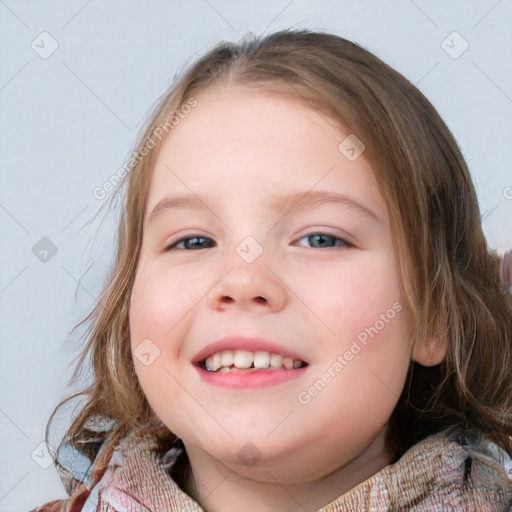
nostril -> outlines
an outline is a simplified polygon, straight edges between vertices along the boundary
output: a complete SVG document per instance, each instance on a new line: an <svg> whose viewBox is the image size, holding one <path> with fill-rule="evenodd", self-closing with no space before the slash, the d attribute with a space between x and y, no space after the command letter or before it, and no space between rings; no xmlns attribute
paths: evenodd
<svg viewBox="0 0 512 512"><path fill-rule="evenodd" d="M226 302L230 303L234 301L233 300L232 298L228 296L224 296L223 298L222 296L222 300L225 302Z"/></svg>
<svg viewBox="0 0 512 512"><path fill-rule="evenodd" d="M260 296L259 296L254 299L258 302L262 303L266 303L266 299Z"/></svg>

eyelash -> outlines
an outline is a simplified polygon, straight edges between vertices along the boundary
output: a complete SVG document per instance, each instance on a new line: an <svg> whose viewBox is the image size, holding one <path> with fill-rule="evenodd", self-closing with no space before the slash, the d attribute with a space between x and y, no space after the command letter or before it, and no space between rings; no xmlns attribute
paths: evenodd
<svg viewBox="0 0 512 512"><path fill-rule="evenodd" d="M313 236L318 235L331 238L340 242L339 244L329 248L341 247L350 248L355 246L350 242L331 233L322 231L315 231L302 236L299 240L309 237ZM174 249L175 249L178 244L187 240L197 239L212 240L207 237L204 237L200 235L193 235L189 236L183 237L175 241L165 248L163 252L169 252ZM177 249L180 250L192 250L190 249Z"/></svg>

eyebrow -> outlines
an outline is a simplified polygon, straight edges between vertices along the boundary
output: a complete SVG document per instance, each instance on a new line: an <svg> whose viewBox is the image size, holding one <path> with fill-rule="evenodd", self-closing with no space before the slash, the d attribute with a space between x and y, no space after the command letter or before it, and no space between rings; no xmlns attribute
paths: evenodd
<svg viewBox="0 0 512 512"><path fill-rule="evenodd" d="M347 206L356 213L363 215L373 222L380 223L382 222L378 215L369 208L350 196L326 191L310 191L287 194L274 194L265 199L263 203L266 208L275 212L286 214L300 205L301 207L310 208L320 204L328 203L341 204ZM207 193L201 197L193 193L191 194L186 194L167 196L161 199L152 210L148 218L148 222L152 221L161 212L175 209L205 207L211 210L210 205L214 207L223 201Z"/></svg>

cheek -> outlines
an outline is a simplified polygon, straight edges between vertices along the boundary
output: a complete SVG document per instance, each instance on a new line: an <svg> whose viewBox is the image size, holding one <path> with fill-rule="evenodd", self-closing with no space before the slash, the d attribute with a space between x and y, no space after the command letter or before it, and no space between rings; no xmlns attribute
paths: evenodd
<svg viewBox="0 0 512 512"><path fill-rule="evenodd" d="M337 411L350 411L345 424L348 430L371 417L378 424L384 422L391 413L402 391L410 361L410 352L403 307L400 301L400 291L391 253L383 253L377 256L373 254L359 260L350 267L340 267L339 272L332 272L328 281L319 281L323 284L309 295L310 299L308 305L320 317L331 333L324 327L323 348L310 390L304 390L302 403L309 402L318 409L314 414L327 415L335 422ZM326 404L337 405L334 410ZM309 281L315 276L308 276Z"/></svg>
<svg viewBox="0 0 512 512"><path fill-rule="evenodd" d="M180 329L180 324L186 325L187 314L191 312L194 306L206 292L206 283L198 278L189 277L185 272L180 272L175 270L151 268L144 268L136 278L132 292L130 304L130 327L132 335L132 345L142 339L147 338L158 340L163 340L172 337L172 331Z"/></svg>
<svg viewBox="0 0 512 512"><path fill-rule="evenodd" d="M388 329L390 323L397 323L393 320L404 316L396 311L401 309L400 294L394 261L390 252L383 252L379 254L368 254L330 269L328 277L323 269L312 269L298 294L306 298L305 302L310 309L324 324L322 330L327 333L326 326L331 333L333 345L343 348L343 343L354 339L361 333L361 338L364 338L365 329L371 329L376 326L378 330Z"/></svg>
<svg viewBox="0 0 512 512"><path fill-rule="evenodd" d="M307 418L316 417L325 427L325 438L352 439L354 444L366 442L387 423L398 401L404 386L410 359L402 321L399 313L379 331L362 331L366 336L364 344L356 336L338 339L336 345L329 347L327 357L323 360L302 392L297 398L302 406L302 414L307 424ZM354 324L351 329L356 331L360 328Z"/></svg>
<svg viewBox="0 0 512 512"><path fill-rule="evenodd" d="M190 286L189 277L185 278L184 273L148 266L143 266L136 277L131 296L129 316L130 328L130 340L136 374L148 400L157 413L160 412L159 401L167 392L179 395L176 382L170 374L169 362L179 360L182 348L178 340L183 339L189 327L192 309L200 298L193 292L200 285Z"/></svg>
<svg viewBox="0 0 512 512"><path fill-rule="evenodd" d="M184 273L142 264L140 270L136 277L131 295L129 316L130 328L130 338L135 371L149 404L160 418L167 420L166 414L172 414L176 411L184 408L186 404L182 403L179 382L182 378L170 365L170 361L178 361L182 348L178 340L183 338L189 328L191 315L187 315L199 299L197 288L200 284L190 285L190 279ZM169 395L174 397L172 401L168 401Z"/></svg>

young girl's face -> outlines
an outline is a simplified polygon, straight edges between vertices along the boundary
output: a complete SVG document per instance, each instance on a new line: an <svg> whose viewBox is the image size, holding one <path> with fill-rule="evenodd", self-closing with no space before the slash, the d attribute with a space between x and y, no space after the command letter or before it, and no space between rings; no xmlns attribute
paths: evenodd
<svg viewBox="0 0 512 512"><path fill-rule="evenodd" d="M355 474L373 466L375 471L387 463L383 449L385 428L404 385L411 354L398 282L397 267L386 206L374 179L372 170L351 137L339 147L349 134L339 130L332 120L303 104L275 94L231 88L226 90L212 89L196 97L198 104L174 129L162 147L154 167L147 204L141 252L129 310L131 341L136 372L150 405L165 424L183 440L193 466L215 464L266 482L276 479L283 484L311 480L351 464ZM199 366L205 357L230 349L241 366L253 363L248 352L259 352L258 365L272 357L278 367L280 355L307 363L301 369L208 371ZM225 352L209 361L210 366L230 357Z"/></svg>

